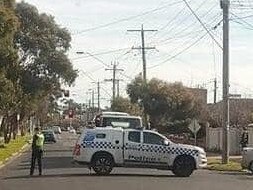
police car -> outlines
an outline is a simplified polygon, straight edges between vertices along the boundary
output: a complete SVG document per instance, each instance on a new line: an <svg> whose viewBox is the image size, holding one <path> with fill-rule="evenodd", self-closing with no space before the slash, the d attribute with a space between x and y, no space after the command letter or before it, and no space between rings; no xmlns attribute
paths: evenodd
<svg viewBox="0 0 253 190"><path fill-rule="evenodd" d="M134 129L129 128L97 127L93 129L85 129L78 140L73 152L73 159L75 163L83 164L94 170L98 175L107 175L112 171L113 167L152 168L164 170L171 170L176 176L187 177L191 175L195 169L205 167L207 163L206 153L202 148L194 146L173 143L164 136L152 130Z"/></svg>

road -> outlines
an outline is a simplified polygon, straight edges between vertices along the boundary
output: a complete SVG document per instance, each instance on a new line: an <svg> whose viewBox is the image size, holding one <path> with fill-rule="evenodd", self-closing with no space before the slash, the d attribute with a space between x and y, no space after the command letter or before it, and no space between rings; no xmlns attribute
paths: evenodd
<svg viewBox="0 0 253 190"><path fill-rule="evenodd" d="M58 137L59 139L56 144L49 144L45 146L46 152L44 156L44 176L37 176L37 169L34 177L29 177L30 151L26 151L23 155L5 167L0 170L0 189L3 190L55 190L100 190L98 189L109 190L117 189L124 190L158 190L162 189L181 190L181 189L194 190L202 189L209 190L218 190L222 189L237 190L248 190L253 188L253 176L251 175L236 173L221 173L205 170L198 170L190 178L182 178L174 177L170 171L162 171L147 169L136 169L116 168L110 176L97 176L86 168L76 166L71 164L71 159L72 149L76 139L76 135L70 134L65 132Z"/></svg>

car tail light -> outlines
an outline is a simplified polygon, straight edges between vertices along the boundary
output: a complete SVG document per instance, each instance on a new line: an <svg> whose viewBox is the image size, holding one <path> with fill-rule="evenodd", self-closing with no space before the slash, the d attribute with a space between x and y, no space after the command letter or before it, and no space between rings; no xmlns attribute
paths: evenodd
<svg viewBox="0 0 253 190"><path fill-rule="evenodd" d="M73 155L78 156L80 155L80 151L81 147L79 144L76 144L73 152Z"/></svg>

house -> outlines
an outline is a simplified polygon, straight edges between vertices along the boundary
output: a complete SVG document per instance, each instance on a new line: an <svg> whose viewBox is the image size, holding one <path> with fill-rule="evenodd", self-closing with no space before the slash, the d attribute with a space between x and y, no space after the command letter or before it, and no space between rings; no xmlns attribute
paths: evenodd
<svg viewBox="0 0 253 190"><path fill-rule="evenodd" d="M253 99L243 98L231 98L229 101L229 105L230 111L229 109L230 121L230 126L239 127L247 126L248 124L252 123L253 103ZM208 105L208 109L210 117L209 119L210 121L211 127L220 127L222 126L223 102L224 101L221 101L215 104L210 104Z"/></svg>

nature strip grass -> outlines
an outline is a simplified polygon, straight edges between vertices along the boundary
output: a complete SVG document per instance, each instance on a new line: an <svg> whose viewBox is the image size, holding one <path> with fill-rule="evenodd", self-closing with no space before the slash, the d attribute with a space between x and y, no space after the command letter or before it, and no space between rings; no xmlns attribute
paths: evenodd
<svg viewBox="0 0 253 190"><path fill-rule="evenodd" d="M4 162L14 154L21 150L22 147L27 143L30 138L29 136L23 136L25 137L18 136L16 140L12 140L9 144L5 144L3 148L0 148L0 163L3 162Z"/></svg>
<svg viewBox="0 0 253 190"><path fill-rule="evenodd" d="M235 171L239 172L243 171L241 165L241 159L230 159L229 163L227 164L222 164L221 159L220 159L214 158L216 159L208 159L208 162L207 169L219 171Z"/></svg>

